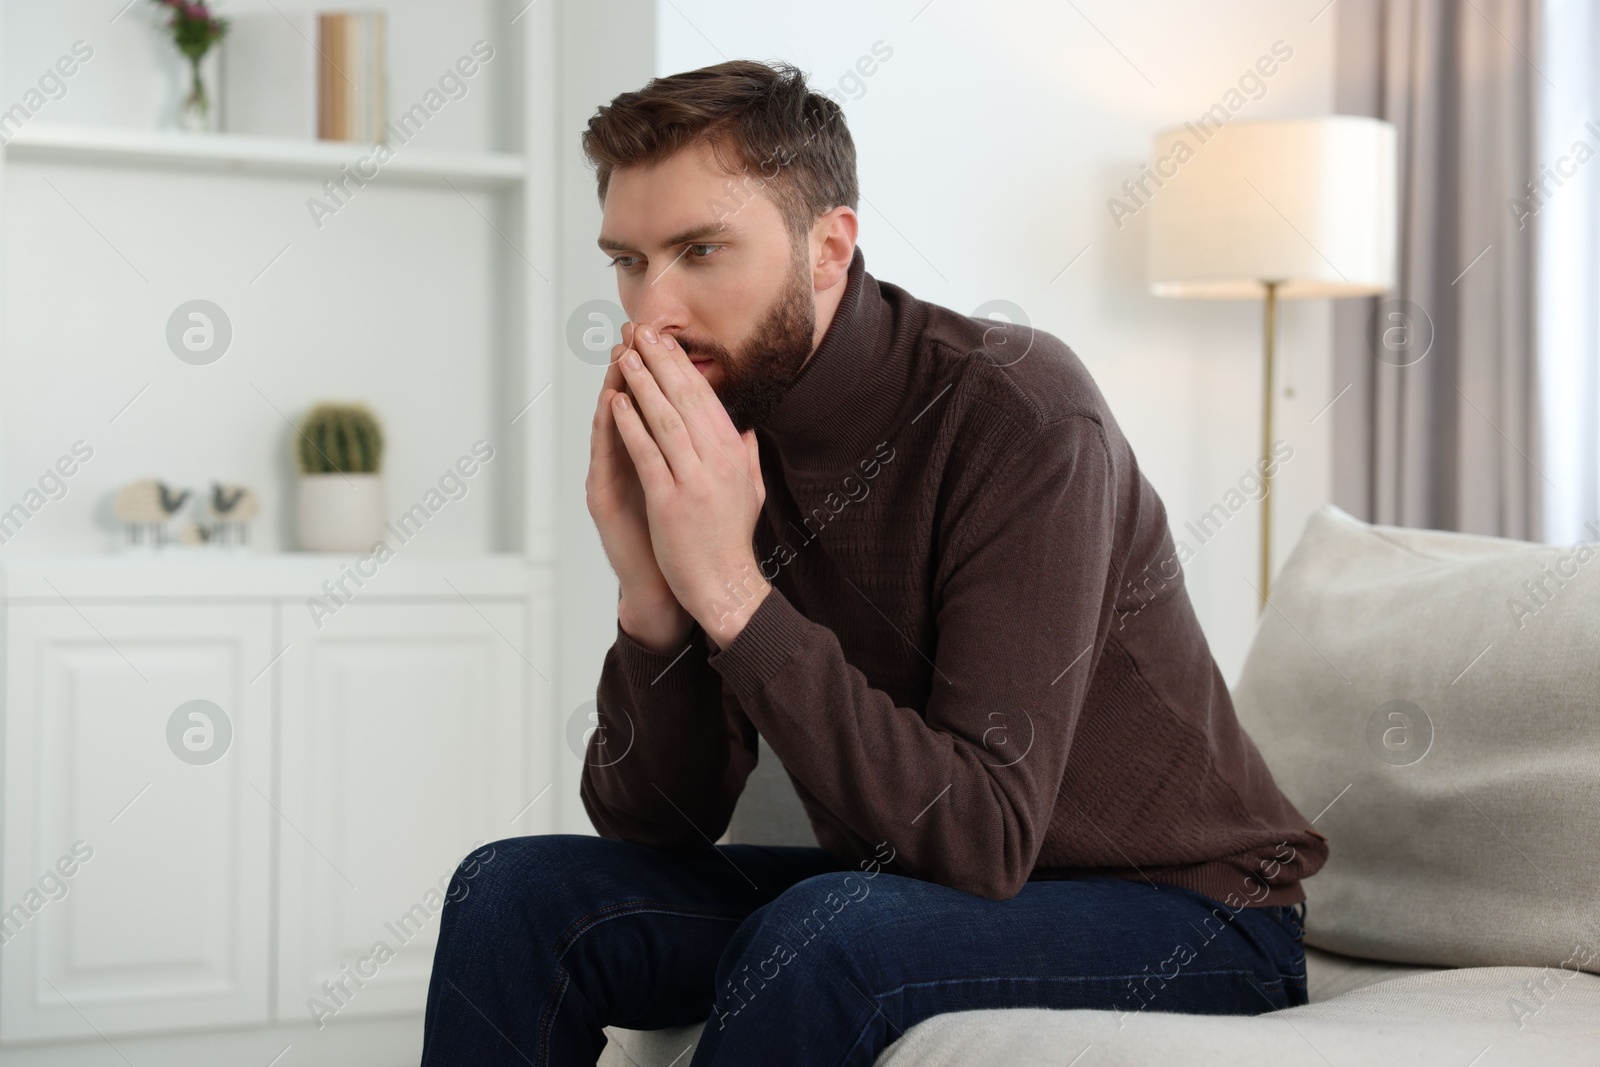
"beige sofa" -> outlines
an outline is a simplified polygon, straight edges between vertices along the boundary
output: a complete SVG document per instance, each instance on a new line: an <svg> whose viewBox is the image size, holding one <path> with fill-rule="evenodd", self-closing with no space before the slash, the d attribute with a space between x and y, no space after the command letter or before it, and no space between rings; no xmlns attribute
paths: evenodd
<svg viewBox="0 0 1600 1067"><path fill-rule="evenodd" d="M1234 1067L1266 1057L1284 1065L1438 1064L1442 1067L1600 1063L1600 538L1560 546L1366 524L1327 504L1311 516L1274 587L1234 693L1237 710L1287 795L1331 839L1329 864L1306 882L1308 1005L1258 1016L1224 1017L1148 1012L1122 1018L1116 1011L1015 1009L959 1012L924 1020L882 1053L875 1067L1186 1064ZM763 740L761 757L724 840L810 845L816 842L785 773ZM700 1025L648 1032L610 1029L601 1067L687 1067Z"/></svg>

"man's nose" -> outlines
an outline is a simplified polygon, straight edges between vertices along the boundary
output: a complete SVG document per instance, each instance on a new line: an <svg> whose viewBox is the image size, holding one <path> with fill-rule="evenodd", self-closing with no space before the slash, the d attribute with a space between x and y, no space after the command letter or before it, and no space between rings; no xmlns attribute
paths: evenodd
<svg viewBox="0 0 1600 1067"><path fill-rule="evenodd" d="M628 309L631 320L642 326L650 324L659 334L680 331L686 324L686 309L678 288L682 275L682 266L668 259L661 267L650 272L643 283L633 294L633 306Z"/></svg>

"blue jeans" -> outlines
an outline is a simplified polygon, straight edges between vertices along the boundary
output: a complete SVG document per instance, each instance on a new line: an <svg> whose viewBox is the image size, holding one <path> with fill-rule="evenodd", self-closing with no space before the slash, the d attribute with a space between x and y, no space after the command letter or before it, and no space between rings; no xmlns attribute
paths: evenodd
<svg viewBox="0 0 1600 1067"><path fill-rule="evenodd" d="M482 846L456 869L443 912L426 1007L422 1067L509 1065L594 1065L606 1043L603 1025L646 1031L707 1020L690 1065L870 1066L880 1052L921 1019L953 1011L1014 1007L1115 1009L1120 1026L1137 1011L1253 1015L1306 1003L1303 904L1238 909L1186 888L1107 876L1028 882L1016 897L1000 902L912 877L845 865L818 848L732 844L696 859L606 838L561 834L509 838Z"/></svg>

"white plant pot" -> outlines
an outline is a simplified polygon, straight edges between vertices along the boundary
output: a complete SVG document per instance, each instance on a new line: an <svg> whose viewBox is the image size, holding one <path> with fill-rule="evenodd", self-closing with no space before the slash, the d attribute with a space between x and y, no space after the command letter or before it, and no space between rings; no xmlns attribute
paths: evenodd
<svg viewBox="0 0 1600 1067"><path fill-rule="evenodd" d="M297 489L296 530L299 547L306 551L341 552L365 552L385 536L385 512L382 476L377 473L336 473L300 474Z"/></svg>

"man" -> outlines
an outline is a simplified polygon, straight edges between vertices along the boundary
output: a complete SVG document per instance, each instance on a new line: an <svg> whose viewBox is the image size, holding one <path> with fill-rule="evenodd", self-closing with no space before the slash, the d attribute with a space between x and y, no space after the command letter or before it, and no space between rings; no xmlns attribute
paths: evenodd
<svg viewBox="0 0 1600 1067"><path fill-rule="evenodd" d="M1283 796L1239 722L1186 594L1163 507L1082 362L1057 338L933 306L869 275L857 239L855 152L840 111L791 67L736 61L657 80L598 109L584 138L604 210L600 236L630 320L606 374L593 421L587 503L620 584L617 637L604 663L580 797L599 834L509 838L464 865L444 914L427 1008L424 1064L593 1064L604 1045L603 1025L652 1030L708 1019L691 1064L864 1065L917 1021L949 1011L1020 1006L1252 1014L1305 1003L1302 881L1326 862L1327 842ZM809 814L820 848L716 845L757 758L758 732L781 761Z"/></svg>

